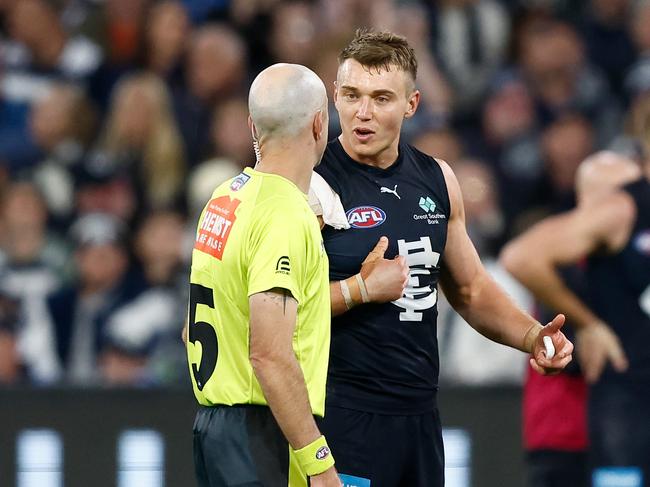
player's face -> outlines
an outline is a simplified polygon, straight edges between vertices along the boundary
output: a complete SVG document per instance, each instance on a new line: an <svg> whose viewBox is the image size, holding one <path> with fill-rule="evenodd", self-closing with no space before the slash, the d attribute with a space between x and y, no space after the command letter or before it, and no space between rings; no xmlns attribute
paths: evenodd
<svg viewBox="0 0 650 487"><path fill-rule="evenodd" d="M339 115L342 132L340 140L347 153L357 161L381 167L386 167L393 163L397 157L400 132L403 120L415 114L419 100L419 92L415 90L409 74L395 67L389 70L363 67L357 60L347 59L339 67L334 98Z"/></svg>

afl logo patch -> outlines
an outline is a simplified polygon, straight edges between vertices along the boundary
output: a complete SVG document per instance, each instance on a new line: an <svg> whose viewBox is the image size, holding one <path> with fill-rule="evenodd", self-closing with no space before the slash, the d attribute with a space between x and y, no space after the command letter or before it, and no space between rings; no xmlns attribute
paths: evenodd
<svg viewBox="0 0 650 487"><path fill-rule="evenodd" d="M371 228L376 227L384 223L386 219L386 213L380 208L372 206L359 206L346 212L347 219L351 227L356 228Z"/></svg>
<svg viewBox="0 0 650 487"><path fill-rule="evenodd" d="M637 234L634 239L634 245L640 253L645 255L650 256L650 230L644 230Z"/></svg>
<svg viewBox="0 0 650 487"><path fill-rule="evenodd" d="M318 460L322 460L327 457L330 453L329 447L325 446L321 446L317 451L314 457Z"/></svg>
<svg viewBox="0 0 650 487"><path fill-rule="evenodd" d="M230 187L231 191L238 191L247 183L250 178L250 176L242 172L232 180Z"/></svg>

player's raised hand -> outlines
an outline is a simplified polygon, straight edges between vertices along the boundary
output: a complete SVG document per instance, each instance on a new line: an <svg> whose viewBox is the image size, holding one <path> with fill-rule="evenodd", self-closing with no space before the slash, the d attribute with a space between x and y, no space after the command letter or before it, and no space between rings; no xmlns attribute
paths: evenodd
<svg viewBox="0 0 650 487"><path fill-rule="evenodd" d="M530 361L531 366L538 372L543 375L550 375L559 373L572 359L573 345L560 330L565 322L565 315L559 314L552 321L542 328L535 340ZM551 341L548 345L544 342L544 337L549 337ZM552 355L547 353L552 351Z"/></svg>
<svg viewBox="0 0 650 487"><path fill-rule="evenodd" d="M388 239L385 237L381 237L374 249L368 255L364 261L361 268L360 273L364 281L371 302L376 302L380 303L393 301L401 298L408 282L409 276L409 270L406 260L403 256L397 256L393 259L384 259L385 252L388 247Z"/></svg>
<svg viewBox="0 0 650 487"><path fill-rule="evenodd" d="M587 382L592 383L597 382L608 361L612 364L613 368L618 372L622 372L628 369L628 361L619 339L609 326L601 322L595 322L586 327L580 328L576 334L576 350L578 359L582 368L583 373Z"/></svg>
<svg viewBox="0 0 650 487"><path fill-rule="evenodd" d="M332 467L327 470L321 474L309 477L309 485L312 487L343 487L341 482L334 467Z"/></svg>

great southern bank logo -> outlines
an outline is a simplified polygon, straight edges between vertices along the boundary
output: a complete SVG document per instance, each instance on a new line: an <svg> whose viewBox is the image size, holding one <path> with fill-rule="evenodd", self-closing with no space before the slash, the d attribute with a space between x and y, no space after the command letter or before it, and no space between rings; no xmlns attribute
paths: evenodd
<svg viewBox="0 0 650 487"><path fill-rule="evenodd" d="M425 211L429 213L434 213L436 208L436 204L428 195L425 199L425 197L420 197L419 202L419 206Z"/></svg>
<svg viewBox="0 0 650 487"><path fill-rule="evenodd" d="M350 226L354 228L372 228L380 225L384 223L386 219L386 214L382 209L372 206L361 206L348 210L346 214Z"/></svg>
<svg viewBox="0 0 650 487"><path fill-rule="evenodd" d="M446 219L446 215L438 209L436 203L431 197L427 196L421 196L418 202L418 206L426 213L417 214L416 212L413 216L413 219L423 221L430 225L440 224L440 220Z"/></svg>

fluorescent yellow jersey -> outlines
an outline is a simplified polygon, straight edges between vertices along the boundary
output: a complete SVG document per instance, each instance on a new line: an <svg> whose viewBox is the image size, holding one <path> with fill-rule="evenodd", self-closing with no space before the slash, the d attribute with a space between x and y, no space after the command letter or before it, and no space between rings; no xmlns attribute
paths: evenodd
<svg viewBox="0 0 650 487"><path fill-rule="evenodd" d="M190 281L189 328L187 350L191 377L196 398L202 405L267 404L249 360L249 296L275 288L286 288L298 302L296 326L293 337L293 348L304 375L313 414L323 416L330 337L330 301L327 257L323 245L318 222L307 201L307 196L288 180L278 175L263 173L247 168L241 174L217 187L199 219L192 259Z"/></svg>

